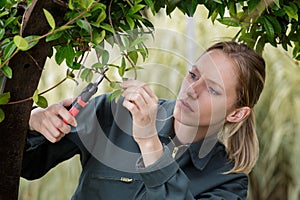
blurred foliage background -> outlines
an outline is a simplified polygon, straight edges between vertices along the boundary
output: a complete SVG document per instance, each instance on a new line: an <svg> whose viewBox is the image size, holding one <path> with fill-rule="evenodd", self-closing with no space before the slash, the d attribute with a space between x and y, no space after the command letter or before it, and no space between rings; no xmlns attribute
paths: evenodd
<svg viewBox="0 0 300 200"><path fill-rule="evenodd" d="M280 47L276 48L266 45L263 55L267 63L267 78L264 92L256 108L257 124L257 131L260 141L260 157L256 166L250 176L249 200L283 199L296 200L300 199L300 172L297 168L300 164L299 156L300 150L298 143L300 139L300 86L300 64L291 58L291 52L286 52ZM156 28L154 39L148 42L149 56L144 63L139 64L145 69L139 71L138 79L148 83L160 98L174 99L179 89L181 81L191 63L195 61L205 49L216 41L229 40L237 33L238 29L225 27L217 22L213 24L207 18L207 10L203 7L199 6L194 18L188 18L179 11L175 11L170 17L161 12L155 16L148 15ZM78 155L59 165L39 180L28 181L21 178L19 196L19 200L58 200L70 199L76 188L81 169ZM50 87L64 78L63 72L67 70L64 65L58 66L53 60L48 59L39 87L40 91ZM45 96L50 104L66 98L75 97L86 84L82 83L77 86L73 81L69 80L52 91L48 92ZM98 94L110 91L107 83L103 83L99 89Z"/></svg>

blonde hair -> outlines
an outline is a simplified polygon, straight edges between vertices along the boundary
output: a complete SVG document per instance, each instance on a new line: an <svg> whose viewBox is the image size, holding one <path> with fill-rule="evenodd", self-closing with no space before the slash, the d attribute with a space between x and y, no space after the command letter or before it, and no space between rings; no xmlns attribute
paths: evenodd
<svg viewBox="0 0 300 200"><path fill-rule="evenodd" d="M237 123L226 122L221 133L220 132L219 138L224 144L230 160L234 161L234 166L228 173L249 173L254 166L257 160L259 152L259 145L256 132L254 109L255 104L256 104L263 89L265 80L265 61L261 56L244 44L242 44L231 41L229 42L220 42L210 47L207 51L210 51L216 49L222 50L225 54L235 62L238 72L239 82L236 89L238 96L235 107L237 108L247 106L251 108L251 112L249 116L241 122Z"/></svg>

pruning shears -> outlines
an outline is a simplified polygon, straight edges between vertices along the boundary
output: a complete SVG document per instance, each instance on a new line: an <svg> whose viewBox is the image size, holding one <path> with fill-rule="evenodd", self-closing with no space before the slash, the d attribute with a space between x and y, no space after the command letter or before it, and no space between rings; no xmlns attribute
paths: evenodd
<svg viewBox="0 0 300 200"><path fill-rule="evenodd" d="M92 96L96 93L98 89L98 85L102 82L105 77L105 73L108 69L109 68L105 68L103 72L101 74L93 83L89 83L82 91L79 96L76 97L76 98L71 105L73 106L69 109L70 114L75 117L76 116L80 113L80 112L88 103L88 102ZM67 124L69 124L65 121L67 120L61 119Z"/></svg>

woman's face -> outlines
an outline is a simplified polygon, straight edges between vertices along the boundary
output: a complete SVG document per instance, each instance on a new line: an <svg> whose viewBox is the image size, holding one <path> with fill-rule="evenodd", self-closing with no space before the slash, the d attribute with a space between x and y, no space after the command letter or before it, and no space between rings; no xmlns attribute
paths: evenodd
<svg viewBox="0 0 300 200"><path fill-rule="evenodd" d="M220 50L213 50L202 55L185 77L182 83L174 111L174 118L181 123L188 126L212 128L221 128L225 121L227 115L234 110L234 105L237 98L236 90L238 82L237 72L233 61Z"/></svg>

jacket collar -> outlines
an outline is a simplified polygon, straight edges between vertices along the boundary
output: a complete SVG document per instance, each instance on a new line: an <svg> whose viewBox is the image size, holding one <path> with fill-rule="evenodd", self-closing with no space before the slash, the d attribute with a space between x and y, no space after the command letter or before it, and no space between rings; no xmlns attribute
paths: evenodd
<svg viewBox="0 0 300 200"><path fill-rule="evenodd" d="M211 159L214 154L221 150L225 147L219 142L217 138L217 134L214 135L207 137L202 140L188 145L188 151L191 159L195 167L200 170L203 170ZM171 150L175 147L170 140L175 137L173 126L174 118L172 117L175 104L175 101L169 101L161 100L159 103L159 107L157 117L157 121L156 126L157 124L158 133L162 138L163 142L169 146L170 145Z"/></svg>
<svg viewBox="0 0 300 200"><path fill-rule="evenodd" d="M222 144L218 141L216 134L215 135L209 136L198 142L192 143L188 149L190 154L191 159L194 165L197 169L202 170L206 167L208 163L211 159L220 149L221 148L217 148Z"/></svg>

